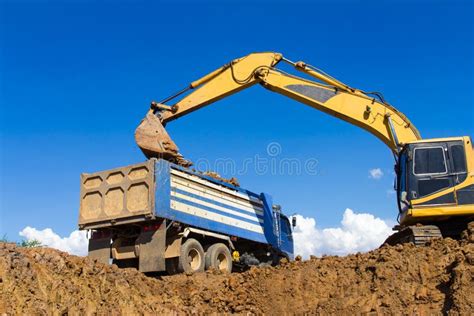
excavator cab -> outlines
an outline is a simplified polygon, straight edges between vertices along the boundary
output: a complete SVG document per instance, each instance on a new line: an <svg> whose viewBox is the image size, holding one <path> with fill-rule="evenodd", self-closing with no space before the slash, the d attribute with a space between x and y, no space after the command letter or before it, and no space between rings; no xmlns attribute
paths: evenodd
<svg viewBox="0 0 474 316"><path fill-rule="evenodd" d="M423 216L422 210L428 207L437 209L438 215L462 215L452 211L454 206L474 204L474 185L462 186L468 176L468 158L469 150L472 146L468 137L460 137L460 138L438 139L427 141L418 141L407 144L399 154L397 168L397 189L399 209L403 220L411 222L417 221L415 214Z"/></svg>

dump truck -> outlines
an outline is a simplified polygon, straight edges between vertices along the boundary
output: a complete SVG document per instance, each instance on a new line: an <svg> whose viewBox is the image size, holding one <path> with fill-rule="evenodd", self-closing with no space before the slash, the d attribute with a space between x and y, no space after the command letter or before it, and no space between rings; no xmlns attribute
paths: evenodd
<svg viewBox="0 0 474 316"><path fill-rule="evenodd" d="M293 259L292 227L296 224L281 212L281 206L273 204L271 196L265 193L258 194L207 175L161 159L152 158L144 162L132 165L94 173L85 173L81 175L79 229L90 231L88 251L88 257L107 264L112 262L121 267L134 267L143 272L158 272L165 271L171 274L182 272L199 272L211 268L229 272L236 268L243 269L253 265L276 264L283 258Z"/></svg>

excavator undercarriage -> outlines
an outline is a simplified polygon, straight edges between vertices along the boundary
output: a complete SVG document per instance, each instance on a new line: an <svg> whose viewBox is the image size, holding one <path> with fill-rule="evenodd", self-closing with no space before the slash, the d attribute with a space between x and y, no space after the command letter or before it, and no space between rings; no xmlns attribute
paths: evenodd
<svg viewBox="0 0 474 316"><path fill-rule="evenodd" d="M405 243L413 243L418 246L422 246L431 240L437 238L442 238L443 236L438 226L432 225L420 225L418 226L411 226L400 228L400 230L388 237L384 244L393 245Z"/></svg>
<svg viewBox="0 0 474 316"><path fill-rule="evenodd" d="M420 223L408 226L402 226L398 225L393 228L396 232L387 238L383 244L394 245L404 243L413 243L418 246L422 246L434 239L441 238L450 238L457 239L461 236L462 232L466 230L470 222L474 221L474 217L462 217L453 219L436 222L428 222L424 224Z"/></svg>

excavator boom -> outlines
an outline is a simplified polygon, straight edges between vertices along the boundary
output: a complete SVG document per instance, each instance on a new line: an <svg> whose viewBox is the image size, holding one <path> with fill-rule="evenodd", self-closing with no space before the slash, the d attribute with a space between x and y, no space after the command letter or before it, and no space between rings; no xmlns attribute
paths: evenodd
<svg viewBox="0 0 474 316"><path fill-rule="evenodd" d="M352 88L332 77L302 62L295 63L285 58L279 53L267 52L250 54L242 58L236 59L203 77L193 82L184 90L163 101L169 101L190 91L187 95L169 107L162 102L158 103L152 102L152 107L137 129L135 135L137 144L148 158L155 157L163 158L188 167L189 163L180 155L177 147L164 128L164 124L258 83L268 89L286 96L367 130L383 141L395 154L404 143L421 139L418 131L404 115L382 100L360 90ZM298 70L319 80L314 81L285 73L275 67L281 61L289 63Z"/></svg>

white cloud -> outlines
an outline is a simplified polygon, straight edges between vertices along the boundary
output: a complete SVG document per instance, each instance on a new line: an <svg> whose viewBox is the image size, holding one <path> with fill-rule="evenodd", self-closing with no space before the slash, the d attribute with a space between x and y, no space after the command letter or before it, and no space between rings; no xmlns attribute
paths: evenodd
<svg viewBox="0 0 474 316"><path fill-rule="evenodd" d="M300 255L305 259L312 255L320 256L325 254L332 255L345 255L350 253L363 252L371 250L380 246L383 242L392 232L391 228L385 221L370 214L360 213L355 213L350 209L346 209L343 215L340 227L320 229L316 227L316 222L314 218L304 217L300 215L296 215L297 219L297 225L294 230L295 255Z"/></svg>
<svg viewBox="0 0 474 316"><path fill-rule="evenodd" d="M38 240L42 245L64 251L74 255L82 256L86 256L88 251L88 240L86 235L86 231L82 231L76 230L71 233L68 237L61 237L52 230L53 229L48 228L41 230L27 226L18 234L28 240Z"/></svg>
<svg viewBox="0 0 474 316"><path fill-rule="evenodd" d="M384 174L382 170L379 168L369 169L369 178L378 180L382 178Z"/></svg>

